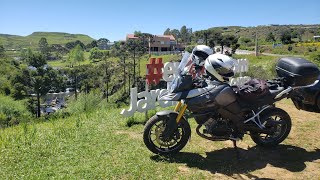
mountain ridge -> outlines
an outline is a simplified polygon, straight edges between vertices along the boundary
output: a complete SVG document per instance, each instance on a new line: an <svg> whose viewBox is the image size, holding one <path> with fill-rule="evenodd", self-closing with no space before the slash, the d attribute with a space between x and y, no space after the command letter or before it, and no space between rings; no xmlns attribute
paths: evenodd
<svg viewBox="0 0 320 180"><path fill-rule="evenodd" d="M15 35L11 34L1 34L0 32L0 44L4 46L6 50L7 49L14 49L29 48L27 47L33 48L37 48L39 40L43 37L47 39L48 44L61 44L63 45L69 42L79 40L85 44L89 43L95 39L89 36L90 35L80 34L75 34L63 32L52 32L36 31L26 36Z"/></svg>

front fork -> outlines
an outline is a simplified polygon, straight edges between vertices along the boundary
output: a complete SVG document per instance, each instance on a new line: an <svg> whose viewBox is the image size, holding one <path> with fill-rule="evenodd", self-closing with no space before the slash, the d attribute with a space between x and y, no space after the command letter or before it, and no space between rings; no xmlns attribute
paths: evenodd
<svg viewBox="0 0 320 180"><path fill-rule="evenodd" d="M179 101L177 105L175 106L174 111L179 113L178 114L178 115L176 119L177 124L179 123L187 108L187 104L183 103L184 102Z"/></svg>

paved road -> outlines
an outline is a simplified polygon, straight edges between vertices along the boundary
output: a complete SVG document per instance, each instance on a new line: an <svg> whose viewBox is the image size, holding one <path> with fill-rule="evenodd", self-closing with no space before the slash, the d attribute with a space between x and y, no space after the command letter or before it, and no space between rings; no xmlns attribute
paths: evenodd
<svg viewBox="0 0 320 180"><path fill-rule="evenodd" d="M297 57L301 57L301 55L283 55L279 54L265 53L260 53L260 54L268 56L273 56L282 57L286 57L290 56L293 57L291 56ZM255 51L242 50L238 49L237 49L235 53L236 54L255 54Z"/></svg>
<svg viewBox="0 0 320 180"><path fill-rule="evenodd" d="M237 49L235 53L236 54L254 54L254 51L243 50Z"/></svg>

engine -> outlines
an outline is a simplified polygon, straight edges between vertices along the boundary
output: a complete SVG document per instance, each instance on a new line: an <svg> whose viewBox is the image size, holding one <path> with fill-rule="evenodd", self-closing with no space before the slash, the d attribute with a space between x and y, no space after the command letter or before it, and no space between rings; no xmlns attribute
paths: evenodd
<svg viewBox="0 0 320 180"><path fill-rule="evenodd" d="M229 136L227 135L231 134L232 130L227 120L221 118L215 119L211 118L203 124L205 127L205 129L203 131L204 134L210 134L214 136Z"/></svg>

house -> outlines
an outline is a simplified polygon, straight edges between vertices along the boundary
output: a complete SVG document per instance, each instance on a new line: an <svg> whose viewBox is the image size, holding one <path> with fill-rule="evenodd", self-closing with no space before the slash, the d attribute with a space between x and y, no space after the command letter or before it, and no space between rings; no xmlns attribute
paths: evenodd
<svg viewBox="0 0 320 180"><path fill-rule="evenodd" d="M155 52L160 52L175 51L180 49L181 48L179 44L177 42L174 36L172 35L154 35L150 42L150 51ZM133 34L129 34L126 36L126 40L133 39L139 39L139 37L137 37Z"/></svg>
<svg viewBox="0 0 320 180"><path fill-rule="evenodd" d="M313 38L314 40L319 42L320 40L320 36L313 36Z"/></svg>

